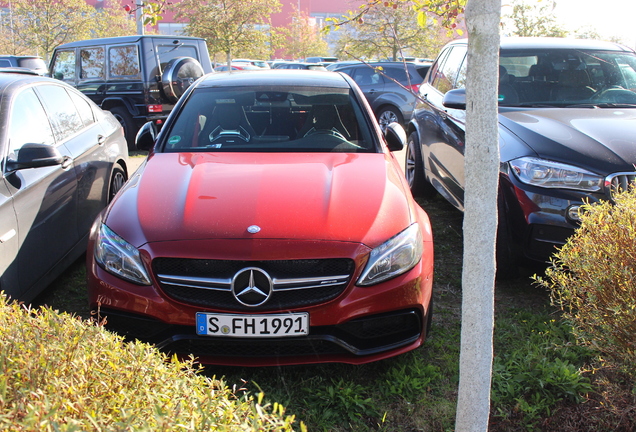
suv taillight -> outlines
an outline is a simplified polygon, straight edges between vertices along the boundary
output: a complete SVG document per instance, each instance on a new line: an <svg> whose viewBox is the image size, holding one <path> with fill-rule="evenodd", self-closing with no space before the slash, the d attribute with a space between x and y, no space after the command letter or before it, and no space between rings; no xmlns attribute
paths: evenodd
<svg viewBox="0 0 636 432"><path fill-rule="evenodd" d="M412 84L414 85L406 86L406 88L415 93L418 93L420 85L416 84Z"/></svg>
<svg viewBox="0 0 636 432"><path fill-rule="evenodd" d="M160 104L156 104L152 105L147 105L147 109L149 113L162 113L163 111L163 106Z"/></svg>

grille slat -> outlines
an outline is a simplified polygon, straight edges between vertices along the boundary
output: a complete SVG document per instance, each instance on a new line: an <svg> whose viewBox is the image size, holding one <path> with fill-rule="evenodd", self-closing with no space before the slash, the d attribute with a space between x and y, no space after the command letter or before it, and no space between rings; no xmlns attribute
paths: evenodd
<svg viewBox="0 0 636 432"><path fill-rule="evenodd" d="M251 310L251 311L285 309L310 306L332 300L344 291L353 274L354 264L351 259L337 259L257 261L197 260L174 258L158 258L153 261L153 269L163 291L173 299L195 305L238 311ZM272 277L273 291L269 300L263 305L251 307L240 304L231 292L231 284L234 274L248 267L255 267L263 269Z"/></svg>
<svg viewBox="0 0 636 432"><path fill-rule="evenodd" d="M611 175L607 177L605 182L606 186L609 190L608 191L610 198L614 198L617 193L626 191L636 186L636 173L630 172L625 173L616 173Z"/></svg>

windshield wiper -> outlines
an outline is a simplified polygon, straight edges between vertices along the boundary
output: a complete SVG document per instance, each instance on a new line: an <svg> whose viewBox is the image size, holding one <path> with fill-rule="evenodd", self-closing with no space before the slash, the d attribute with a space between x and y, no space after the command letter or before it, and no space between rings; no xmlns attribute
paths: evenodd
<svg viewBox="0 0 636 432"><path fill-rule="evenodd" d="M584 103L582 104L575 104L564 106L567 108L635 108L636 104L624 103Z"/></svg>

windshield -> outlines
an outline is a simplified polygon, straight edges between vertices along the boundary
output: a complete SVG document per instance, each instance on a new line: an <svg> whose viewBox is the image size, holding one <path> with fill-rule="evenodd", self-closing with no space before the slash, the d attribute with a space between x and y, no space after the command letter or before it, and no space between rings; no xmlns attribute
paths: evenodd
<svg viewBox="0 0 636 432"><path fill-rule="evenodd" d="M539 105L562 106L611 106L636 104L636 54L628 52L554 49L556 50L515 50L502 51L500 57L500 73L499 106L530 106Z"/></svg>
<svg viewBox="0 0 636 432"><path fill-rule="evenodd" d="M370 126L360 106L348 89L308 87L268 87L235 88L198 88L191 94L166 135L163 151L170 152L196 151L219 152L331 152L376 152L377 145L372 138Z"/></svg>

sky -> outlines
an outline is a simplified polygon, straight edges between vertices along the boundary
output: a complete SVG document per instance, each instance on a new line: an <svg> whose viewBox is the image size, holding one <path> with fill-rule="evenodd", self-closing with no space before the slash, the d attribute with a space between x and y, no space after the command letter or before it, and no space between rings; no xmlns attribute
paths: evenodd
<svg viewBox="0 0 636 432"><path fill-rule="evenodd" d="M558 21L568 30L575 30L582 27L593 27L602 37L607 38L614 36L620 37L627 46L636 48L636 0L556 0L556 7L554 11ZM508 0L503 0L501 4L506 4ZM529 3L534 0L527 0Z"/></svg>

